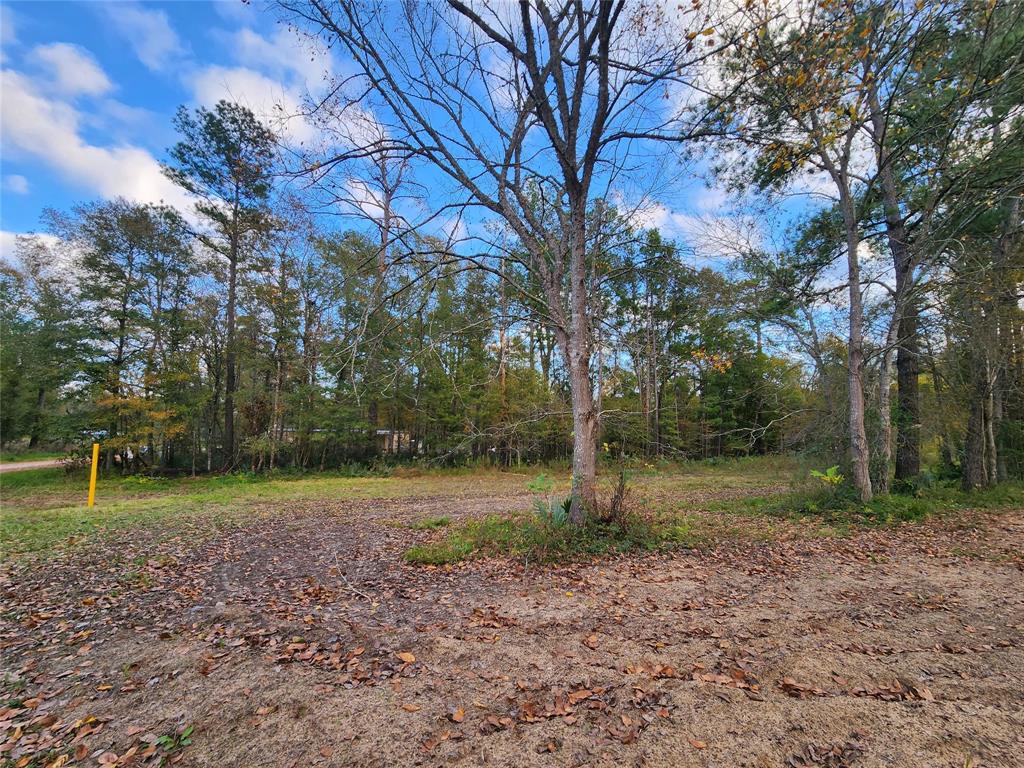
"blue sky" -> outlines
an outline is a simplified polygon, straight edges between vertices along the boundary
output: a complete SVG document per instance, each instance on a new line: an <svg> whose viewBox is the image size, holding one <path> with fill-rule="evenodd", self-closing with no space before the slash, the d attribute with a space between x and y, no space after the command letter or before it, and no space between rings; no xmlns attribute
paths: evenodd
<svg viewBox="0 0 1024 768"><path fill-rule="evenodd" d="M159 163L176 138L170 121L178 105L211 105L223 97L244 104L265 119L282 114L273 107L281 103L285 114L298 114L304 93L323 88L325 75L351 71L336 54L320 55L256 2L183 0L178 2L0 2L2 42L2 131L0 141L0 260L12 254L15 234L40 229L40 213L46 208L66 209L78 202L120 196L145 202L164 201L185 210L191 208L183 193L160 174ZM648 200L639 223L657 226L668 236L686 236L705 226L706 220L719 221L727 196L692 177L673 182L658 200ZM286 122L290 139L315 141L317 130L300 116ZM429 171L421 180L445 181ZM426 204L435 209L444 202L436 198ZM430 182L434 198L440 187Z"/></svg>
<svg viewBox="0 0 1024 768"><path fill-rule="evenodd" d="M8 253L14 234L38 229L40 213L46 207L64 209L79 201L118 196L185 205L183 195L160 175L158 162L175 139L170 119L178 105L211 104L224 97L247 104L258 113L270 113L274 102L297 108L307 83L314 87L335 63L310 53L304 44L269 15L237 0L211 2L134 3L64 2L2 2L2 154L0 158L0 223L3 251ZM300 135L309 126L293 124L292 131Z"/></svg>

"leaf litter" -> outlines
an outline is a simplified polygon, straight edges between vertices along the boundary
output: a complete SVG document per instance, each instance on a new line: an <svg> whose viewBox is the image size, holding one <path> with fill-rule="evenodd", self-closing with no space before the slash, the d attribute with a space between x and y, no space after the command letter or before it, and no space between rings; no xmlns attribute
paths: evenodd
<svg viewBox="0 0 1024 768"><path fill-rule="evenodd" d="M145 530L54 557L5 566L0 576L4 695L0 709L0 760L13 766L231 764L258 753L272 766L296 760L341 765L440 765L464 759L511 766L549 757L575 765L618 765L643 751L647 765L699 765L705 753L721 764L852 765L878 752L908 766L925 753L931 765L1021 765L1021 712L1011 692L1022 685L1020 565L999 555L1024 543L1021 514L1006 514L967 534L935 524L866 532L845 540L724 541L710 551L622 557L543 568L501 559L437 568L415 568L400 559L405 548L431 534L378 523L399 503L406 513L416 500L389 503L308 510L200 539ZM991 550L992 559L957 556L967 535L975 551Z"/></svg>

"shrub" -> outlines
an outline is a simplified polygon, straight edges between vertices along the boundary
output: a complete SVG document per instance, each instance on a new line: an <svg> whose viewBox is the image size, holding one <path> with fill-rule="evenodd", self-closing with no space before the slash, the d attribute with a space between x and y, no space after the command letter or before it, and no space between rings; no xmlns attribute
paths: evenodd
<svg viewBox="0 0 1024 768"><path fill-rule="evenodd" d="M845 478L839 471L839 466L835 465L830 467L823 472L816 470L811 470L810 474L821 481L827 487L835 487L841 485Z"/></svg>

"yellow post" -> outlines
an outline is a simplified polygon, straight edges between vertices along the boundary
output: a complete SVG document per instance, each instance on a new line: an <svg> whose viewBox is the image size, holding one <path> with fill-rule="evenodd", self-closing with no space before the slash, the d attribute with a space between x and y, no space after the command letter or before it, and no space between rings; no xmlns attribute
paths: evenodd
<svg viewBox="0 0 1024 768"><path fill-rule="evenodd" d="M88 507L90 508L94 506L96 484L97 480L97 473L99 458L99 443L94 443L92 447L92 460L90 476L90 482L88 496Z"/></svg>

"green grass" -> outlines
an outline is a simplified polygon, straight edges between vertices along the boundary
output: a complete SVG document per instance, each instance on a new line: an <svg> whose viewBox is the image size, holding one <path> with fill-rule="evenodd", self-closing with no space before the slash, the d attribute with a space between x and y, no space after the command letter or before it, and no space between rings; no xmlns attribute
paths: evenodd
<svg viewBox="0 0 1024 768"><path fill-rule="evenodd" d="M444 539L413 546L404 554L407 562L424 565L441 565L487 556L508 556L543 562L577 559L638 550L652 550L667 546L696 547L705 541L699 522L683 517L665 520L634 513L615 523L592 520L580 527L546 522L533 515L521 514L508 516L493 515L477 520L469 520L449 532Z"/></svg>
<svg viewBox="0 0 1024 768"><path fill-rule="evenodd" d="M451 518L446 515L425 518L411 522L408 527L415 530L432 530L448 526L451 522Z"/></svg>
<svg viewBox="0 0 1024 768"><path fill-rule="evenodd" d="M0 558L52 549L60 545L78 543L112 531L154 524L191 524L206 520L214 526L242 521L288 509L291 502L331 504L350 500L395 499L419 496L458 496L482 487L512 491L521 489L526 477L494 472L468 473L441 471L410 477L354 477L333 473L312 475L274 474L259 475L235 474L191 478L103 477L99 481L95 508L85 507L89 479L82 473L69 474L58 468L9 473L0 477ZM442 527L439 517L427 525Z"/></svg>
<svg viewBox="0 0 1024 768"><path fill-rule="evenodd" d="M784 520L805 519L807 535L840 536L859 525L877 525L916 520L929 515L981 507L1024 507L1024 485L1007 485L976 494L965 494L951 486L938 485L860 505L846 496L788 484L801 466L790 456L741 459L634 467L628 506L636 512L619 526L591 522L583 531L545 523L531 515L495 516L458 523L445 514L394 524L429 533L434 540L413 548L406 556L410 562L439 564L500 553L537 560L552 560L672 546L698 546L728 538L771 538ZM51 468L0 474L0 558L53 551L117 531L149 526L200 533L273 515L292 515L320 509L340 509L353 500L393 500L396 514L402 499L417 497L450 499L454 509L463 497L487 495L528 496L527 484L537 476L537 467L508 472L484 469L395 469L387 476L353 476L352 470L311 474L281 472L170 478L101 476L94 509L85 508L88 474ZM544 468L554 479L554 496L568 489L569 473L566 467ZM599 480L605 499L614 480L611 470ZM743 493L741 500L722 501L722 492Z"/></svg>
<svg viewBox="0 0 1024 768"><path fill-rule="evenodd" d="M5 451L0 454L0 462L5 463L12 463L38 461L44 460L64 458L67 454L63 452L55 451L27 451Z"/></svg>
<svg viewBox="0 0 1024 768"><path fill-rule="evenodd" d="M137 526L147 526L173 522L181 526L201 520L214 528L226 521L244 519L244 507L238 504L232 494L188 494L131 501L120 501L106 504L90 509L84 506L54 508L38 510L5 510L0 517L0 557L6 558L78 543L108 532L121 530Z"/></svg>
<svg viewBox="0 0 1024 768"><path fill-rule="evenodd" d="M503 486L521 488L527 477L509 473L489 472L466 473L446 470L409 476L357 476L333 472L306 474L279 472L258 475L247 473L171 478L111 475L100 477L97 490L97 504L101 504L168 496L216 496L237 494L248 499L333 499L400 498L404 496L420 496L457 494L480 484L493 481L497 493ZM74 507L85 502L88 488L88 474L82 471L68 473L59 467L0 474L0 495L6 508L44 509L54 507Z"/></svg>
<svg viewBox="0 0 1024 768"><path fill-rule="evenodd" d="M877 497L870 502L861 503L849 487L831 488L810 488L779 495L753 497L718 503L712 506L714 510L739 514L797 519L813 518L831 526L838 526L838 530L859 525L878 526L920 521L934 515L947 515L970 509L1019 508L1024 505L1024 483L1007 483L988 489L969 493L950 483L943 483L917 489L911 493L897 493Z"/></svg>

